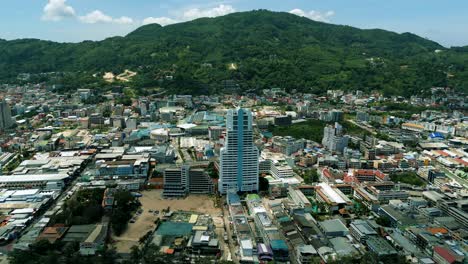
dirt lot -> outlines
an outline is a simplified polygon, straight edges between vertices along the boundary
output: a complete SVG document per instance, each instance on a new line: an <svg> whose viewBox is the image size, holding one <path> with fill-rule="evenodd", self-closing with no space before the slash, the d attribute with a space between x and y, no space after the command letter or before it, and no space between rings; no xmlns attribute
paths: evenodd
<svg viewBox="0 0 468 264"><path fill-rule="evenodd" d="M205 214L209 214L213 216L216 227L223 227L222 218L218 217L221 213L221 209L214 207L213 198L206 195L191 195L183 199L162 199L162 190L152 190L141 192L143 196L139 198L142 205L143 212L137 219L135 223L129 223L126 231L121 236L113 238L117 252L122 253L129 253L131 247L138 244L138 240L148 232L154 229L155 227L154 221L162 214L160 213L158 217L152 213L149 213L149 210L156 210L160 211L169 207L171 211L175 211L179 210L186 211L193 211Z"/></svg>

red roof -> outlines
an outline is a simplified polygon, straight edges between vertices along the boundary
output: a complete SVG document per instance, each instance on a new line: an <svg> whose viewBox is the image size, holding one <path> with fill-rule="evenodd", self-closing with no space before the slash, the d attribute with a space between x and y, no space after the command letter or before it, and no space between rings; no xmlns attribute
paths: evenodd
<svg viewBox="0 0 468 264"><path fill-rule="evenodd" d="M343 179L343 181L347 183L351 183L356 182L354 183L359 183L358 179L353 176L354 175L347 174Z"/></svg>
<svg viewBox="0 0 468 264"><path fill-rule="evenodd" d="M465 166L468 166L468 162L467 162L460 158L455 158L454 160L459 163Z"/></svg>
<svg viewBox="0 0 468 264"><path fill-rule="evenodd" d="M449 233L447 232L449 231L445 228L439 227L431 227L426 229L434 235L438 233L445 234Z"/></svg>
<svg viewBox="0 0 468 264"><path fill-rule="evenodd" d="M448 157L449 155L449 154L441 150L436 150L435 152L445 157Z"/></svg>
<svg viewBox="0 0 468 264"><path fill-rule="evenodd" d="M445 248L439 246L435 246L434 249L434 253L436 253L443 258L449 263L453 263L457 260L456 259L452 254L450 251Z"/></svg>
<svg viewBox="0 0 468 264"><path fill-rule="evenodd" d="M379 170L365 169L358 169L360 170L355 170L355 176L374 176L379 178L383 180L385 179L385 174Z"/></svg>
<svg viewBox="0 0 468 264"><path fill-rule="evenodd" d="M374 170L358 169L360 170L356 170L357 175L362 176L373 176L374 174Z"/></svg>
<svg viewBox="0 0 468 264"><path fill-rule="evenodd" d="M379 170L375 171L375 176L383 180L385 179L385 174L383 173Z"/></svg>
<svg viewBox="0 0 468 264"><path fill-rule="evenodd" d="M163 177L158 177L160 178L151 178L150 177L149 182L156 183L161 183L165 180L164 179Z"/></svg>
<svg viewBox="0 0 468 264"><path fill-rule="evenodd" d="M329 179L333 179L333 177L329 170L326 168L325 167L322 171L323 176Z"/></svg>

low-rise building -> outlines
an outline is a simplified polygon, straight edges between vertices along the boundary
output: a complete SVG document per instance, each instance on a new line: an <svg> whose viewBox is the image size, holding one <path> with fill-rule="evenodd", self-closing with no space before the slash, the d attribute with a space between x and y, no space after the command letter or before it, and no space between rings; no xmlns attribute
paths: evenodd
<svg viewBox="0 0 468 264"><path fill-rule="evenodd" d="M350 227L349 226L350 233L356 240L361 242L362 244L366 241L369 236L373 236L378 234L377 233L365 220L353 220L355 221L351 222Z"/></svg>
<svg viewBox="0 0 468 264"><path fill-rule="evenodd" d="M366 242L368 249L379 257L389 256L398 254L396 250L384 239L378 236L370 236L366 241Z"/></svg>
<svg viewBox="0 0 468 264"><path fill-rule="evenodd" d="M214 190L214 186L213 182L207 173L203 169L197 168L192 168L188 165L184 165L184 166L176 168L168 168L163 171L164 182L164 186L163 197L181 197L185 196L190 193L207 194L211 194Z"/></svg>
<svg viewBox="0 0 468 264"><path fill-rule="evenodd" d="M349 233L349 229L338 219L330 219L332 220L327 220L320 222L319 223L319 227L324 234L328 237L343 237L348 235Z"/></svg>

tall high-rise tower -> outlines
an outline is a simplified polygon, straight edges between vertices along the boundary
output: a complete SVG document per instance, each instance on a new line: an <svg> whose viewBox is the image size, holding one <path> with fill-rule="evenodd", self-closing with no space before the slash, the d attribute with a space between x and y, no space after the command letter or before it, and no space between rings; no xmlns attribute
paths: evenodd
<svg viewBox="0 0 468 264"><path fill-rule="evenodd" d="M343 136L343 129L341 125L339 123L335 122L335 126L329 125L324 128L324 135L322 141L322 145L323 145L329 150L333 152L340 152L342 153L347 146L348 144L349 137L347 136Z"/></svg>
<svg viewBox="0 0 468 264"><path fill-rule="evenodd" d="M226 120L226 136L225 145L220 152L220 177L218 185L219 192L225 194L228 190L249 192L258 190L259 158L259 151L253 141L253 135L252 124L253 120L251 111L246 109L239 108L228 110Z"/></svg>
<svg viewBox="0 0 468 264"><path fill-rule="evenodd" d="M5 129L9 128L13 125L13 121L11 115L11 110L9 106L5 100L3 99L1 100L0 101L0 129Z"/></svg>

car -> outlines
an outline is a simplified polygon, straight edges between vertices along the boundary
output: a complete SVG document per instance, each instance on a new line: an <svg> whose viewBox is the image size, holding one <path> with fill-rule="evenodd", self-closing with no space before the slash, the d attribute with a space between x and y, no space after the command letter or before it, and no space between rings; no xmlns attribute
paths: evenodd
<svg viewBox="0 0 468 264"><path fill-rule="evenodd" d="M128 222L133 223L137 222L135 221L137 220L133 218Z"/></svg>
<svg viewBox="0 0 468 264"><path fill-rule="evenodd" d="M155 215L159 214L159 210L157 210L153 212L155 213L153 214L157 214Z"/></svg>
<svg viewBox="0 0 468 264"><path fill-rule="evenodd" d="M147 212L151 213L155 212L151 209Z"/></svg>

